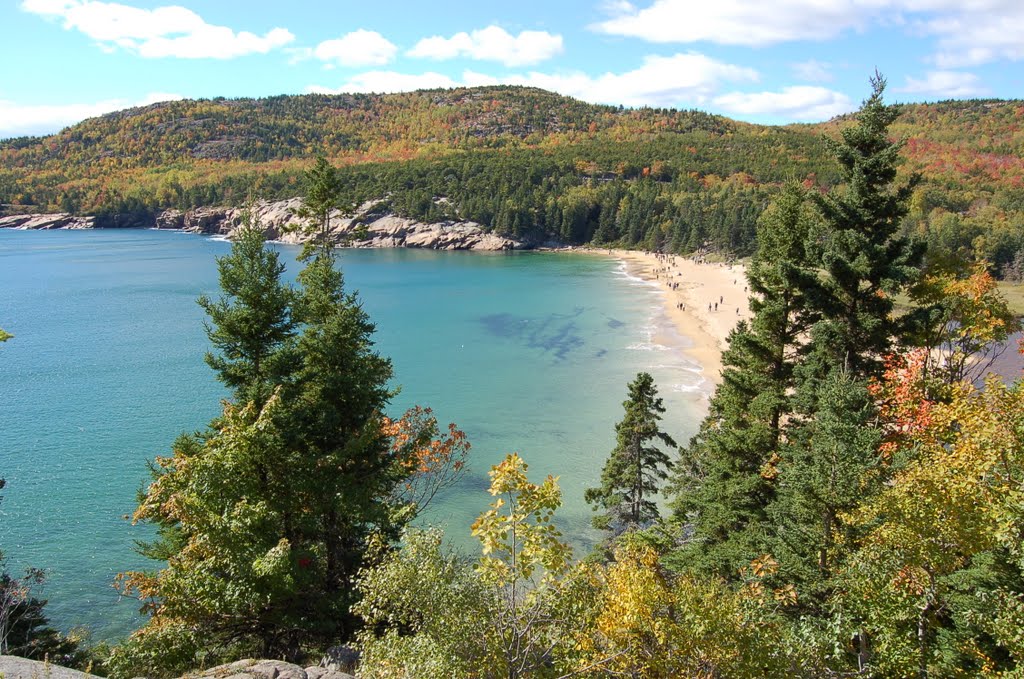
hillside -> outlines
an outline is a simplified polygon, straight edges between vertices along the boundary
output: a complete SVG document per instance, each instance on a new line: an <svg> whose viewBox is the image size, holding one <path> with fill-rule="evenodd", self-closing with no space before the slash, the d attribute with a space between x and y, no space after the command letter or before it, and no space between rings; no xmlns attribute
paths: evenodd
<svg viewBox="0 0 1024 679"><path fill-rule="evenodd" d="M707 247L743 254L751 250L756 218L783 181L794 180L826 190L837 182L837 169L827 155L823 135L835 135L846 119L816 125L758 126L700 112L597 106L529 87L485 87L380 95L311 95L167 102L93 118L49 136L0 141L0 202L10 211L53 211L118 216L117 224L145 223L157 209L240 204L249 196L284 199L301 193L302 172L319 153L343 167L353 200L388 196L396 214L429 220L453 218L477 221L506 236L534 233L571 242L617 243L681 251ZM953 101L907 106L892 132L907 139L903 174L920 171L925 180L915 193L907 229L927 239L935 252L985 256L1002 268L1024 249L1024 103L1017 101Z"/></svg>

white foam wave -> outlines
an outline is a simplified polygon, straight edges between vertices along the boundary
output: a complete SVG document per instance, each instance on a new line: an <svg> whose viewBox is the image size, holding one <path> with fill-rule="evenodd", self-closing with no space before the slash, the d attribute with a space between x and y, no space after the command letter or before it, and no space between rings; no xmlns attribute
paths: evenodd
<svg viewBox="0 0 1024 679"><path fill-rule="evenodd" d="M681 384L677 383L671 385L671 390L676 393L701 393L705 392L707 382L703 377L700 381L694 384Z"/></svg>
<svg viewBox="0 0 1024 679"><path fill-rule="evenodd" d="M647 341L648 342L636 342L626 346L627 350L644 351L670 351L671 347L660 344Z"/></svg>
<svg viewBox="0 0 1024 679"><path fill-rule="evenodd" d="M626 279L637 286L652 288L652 292L663 292L656 281L652 281L636 275L629 272L628 268L625 262L620 262L614 273Z"/></svg>

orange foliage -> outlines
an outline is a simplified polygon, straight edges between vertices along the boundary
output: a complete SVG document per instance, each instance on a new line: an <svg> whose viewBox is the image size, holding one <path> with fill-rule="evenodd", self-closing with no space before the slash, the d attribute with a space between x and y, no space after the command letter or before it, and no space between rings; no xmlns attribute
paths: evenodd
<svg viewBox="0 0 1024 679"><path fill-rule="evenodd" d="M465 434L452 423L448 424L448 431L442 435L431 409L415 406L396 420L384 416L381 425L382 433L391 440L391 453L396 464L406 478L405 482L399 487L396 500L413 508L416 513L422 512L437 493L453 485L465 471L470 445Z"/></svg>

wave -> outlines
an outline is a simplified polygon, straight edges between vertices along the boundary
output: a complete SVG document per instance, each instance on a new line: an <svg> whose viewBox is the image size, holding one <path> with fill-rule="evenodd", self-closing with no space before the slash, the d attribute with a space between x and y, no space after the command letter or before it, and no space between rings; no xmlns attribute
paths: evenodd
<svg viewBox="0 0 1024 679"><path fill-rule="evenodd" d="M702 376L698 382L691 384L686 384L676 383L671 385L671 391L675 393L698 393L702 394L707 391L708 381L704 378Z"/></svg>
<svg viewBox="0 0 1024 679"><path fill-rule="evenodd" d="M645 287L653 288L655 292L662 292L661 288L658 283L636 275L629 272L626 262L620 261L614 273L614 274L626 279L635 285Z"/></svg>
<svg viewBox="0 0 1024 679"><path fill-rule="evenodd" d="M641 351L669 351L673 348L662 344L647 341L643 341L630 344L626 346L626 350Z"/></svg>

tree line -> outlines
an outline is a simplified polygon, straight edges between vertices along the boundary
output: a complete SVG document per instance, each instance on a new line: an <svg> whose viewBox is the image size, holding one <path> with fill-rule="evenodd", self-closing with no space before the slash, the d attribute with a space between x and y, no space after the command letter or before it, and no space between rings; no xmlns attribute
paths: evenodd
<svg viewBox="0 0 1024 679"><path fill-rule="evenodd" d="M504 235L544 242L609 244L684 253L704 248L739 257L753 253L757 218L787 182L796 181L822 193L841 183L841 172L822 137L850 124L849 116L818 125L755 126L695 111L597 106L531 88L497 87L423 91L392 95L327 95L167 102L90 119L50 137L0 140L0 202L8 210L54 210L97 215L99 225L150 224L159 209L242 204L251 196L280 200L301 194L305 169L316 155L328 156L358 195L386 199L398 215L424 220L467 219ZM1012 274L1009 268L1024 245L1024 163L1016 130L1024 110L1020 103L979 100L907 105L890 134L907 139L901 176L920 173L924 180L914 189L901 229L929 244L929 257L988 260L995 275Z"/></svg>

